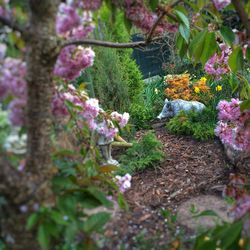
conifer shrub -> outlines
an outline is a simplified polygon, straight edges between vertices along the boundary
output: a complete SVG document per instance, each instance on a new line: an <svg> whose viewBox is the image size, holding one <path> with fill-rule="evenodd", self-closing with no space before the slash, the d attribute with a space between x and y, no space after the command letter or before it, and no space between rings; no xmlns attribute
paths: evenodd
<svg viewBox="0 0 250 250"><path fill-rule="evenodd" d="M133 174L133 173L142 171L148 168L155 167L163 160L164 156L162 143L158 140L154 133L150 132L149 132L141 138L141 140L137 142L133 142L133 146L126 151L126 153L119 158L119 162L121 163L121 168L120 166L119 174L128 173Z"/></svg>

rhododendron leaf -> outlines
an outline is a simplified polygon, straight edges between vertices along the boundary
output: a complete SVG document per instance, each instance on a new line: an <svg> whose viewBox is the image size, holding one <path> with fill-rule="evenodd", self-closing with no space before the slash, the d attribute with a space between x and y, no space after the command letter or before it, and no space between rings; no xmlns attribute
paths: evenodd
<svg viewBox="0 0 250 250"><path fill-rule="evenodd" d="M200 59L201 63L204 65L208 60L216 51L217 46L216 37L214 32L208 32L205 37L204 40L203 48L202 53Z"/></svg>
<svg viewBox="0 0 250 250"><path fill-rule="evenodd" d="M149 5L152 10L155 11L158 5L159 1L157 0L149 0Z"/></svg>
<svg viewBox="0 0 250 250"><path fill-rule="evenodd" d="M244 110L250 109L250 100L247 100L243 101L240 105L240 109L242 113Z"/></svg>
<svg viewBox="0 0 250 250"><path fill-rule="evenodd" d="M222 26L220 30L220 32L224 40L227 44L232 45L235 39L235 35L231 28L230 28L226 26Z"/></svg>
<svg viewBox="0 0 250 250"><path fill-rule="evenodd" d="M111 215L109 214L111 213L104 212L100 212L102 213L98 213L91 216L84 222L83 229L85 232L89 233L93 231L101 231L102 227L109 221Z"/></svg>
<svg viewBox="0 0 250 250"><path fill-rule="evenodd" d="M237 48L233 50L233 51L229 57L228 61L230 68L233 72L236 72L238 70L242 70L243 66L243 54L242 49L241 47L237 47Z"/></svg>
<svg viewBox="0 0 250 250"><path fill-rule="evenodd" d="M180 57L183 58L186 54L188 47L187 43L185 41L181 35L179 33L176 38L176 46L179 52Z"/></svg>

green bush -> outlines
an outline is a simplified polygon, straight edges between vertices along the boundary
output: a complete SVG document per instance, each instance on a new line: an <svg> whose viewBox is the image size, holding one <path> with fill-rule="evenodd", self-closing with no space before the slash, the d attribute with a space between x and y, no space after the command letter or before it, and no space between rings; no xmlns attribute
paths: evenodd
<svg viewBox="0 0 250 250"><path fill-rule="evenodd" d="M214 138L214 131L216 123L216 114L215 110L214 110L207 108L206 109L201 112L202 113L196 112L191 111L193 112L184 113L186 112L181 112L176 116L169 121L166 126L168 130L172 133L182 135L190 135L194 137L195 139L203 141L206 140Z"/></svg>
<svg viewBox="0 0 250 250"><path fill-rule="evenodd" d="M120 157L119 161L121 164L121 169L119 170L119 174L123 174L128 173L132 174L136 172L142 171L147 168L157 166L158 163L163 159L164 155L163 151L162 150L162 145L161 143L152 132L150 132L144 136L139 142L134 142L132 147L127 150L125 154Z"/></svg>

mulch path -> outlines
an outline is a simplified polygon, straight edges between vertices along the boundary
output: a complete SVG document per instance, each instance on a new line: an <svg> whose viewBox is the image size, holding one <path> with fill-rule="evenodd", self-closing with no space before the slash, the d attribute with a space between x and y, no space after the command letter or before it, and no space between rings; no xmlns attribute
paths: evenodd
<svg viewBox="0 0 250 250"><path fill-rule="evenodd" d="M166 157L164 161L159 165L133 176L132 184L132 188L125 193L126 198L130 208L128 212L123 211L119 211L114 217L107 227L105 233L106 237L110 239L106 244L105 249L119 249L122 244L127 249L137 249L135 245L135 241L137 235L143 232L144 240L149 239L149 242L153 243L153 238L157 239L149 249L159 249L161 245L165 245L169 243L167 225L160 213L161 208L169 209L174 212L182 202L199 195L206 194L220 195L224 185L227 183L229 173L233 171L232 167L227 161L222 146L219 141L214 140L203 142L198 141L186 136L179 136L170 134L163 128L159 128L155 131L158 139L163 143ZM140 138L144 132L140 132L136 137Z"/></svg>

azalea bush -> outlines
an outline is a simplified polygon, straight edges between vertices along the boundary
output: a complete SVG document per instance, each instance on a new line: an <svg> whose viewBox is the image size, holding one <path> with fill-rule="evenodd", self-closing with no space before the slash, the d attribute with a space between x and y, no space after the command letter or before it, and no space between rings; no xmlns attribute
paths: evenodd
<svg viewBox="0 0 250 250"><path fill-rule="evenodd" d="M210 89L208 85L207 84L207 79L204 77L200 78L199 80L195 80L191 81L190 76L189 74L182 74L180 75L167 75L165 78L165 83L167 87L165 91L166 96L171 99L181 99L191 101L191 100L195 101L204 101L211 98Z"/></svg>

